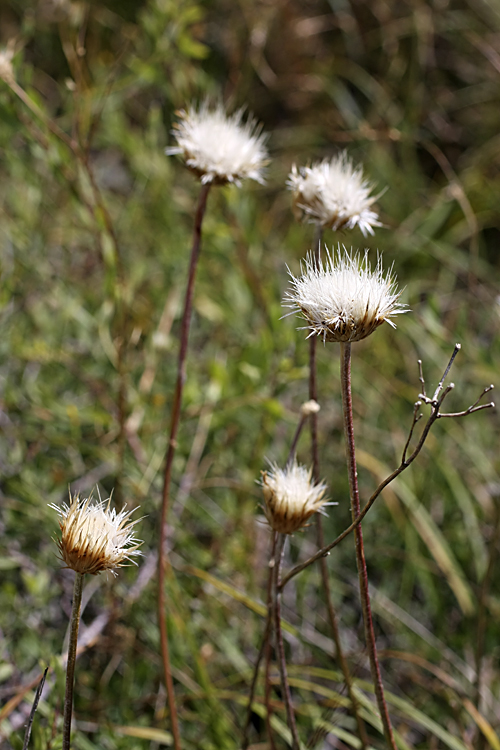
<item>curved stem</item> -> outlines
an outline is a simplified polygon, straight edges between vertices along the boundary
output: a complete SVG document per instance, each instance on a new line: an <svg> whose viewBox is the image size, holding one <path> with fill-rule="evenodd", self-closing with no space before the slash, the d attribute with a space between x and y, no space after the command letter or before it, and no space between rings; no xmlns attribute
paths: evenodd
<svg viewBox="0 0 500 750"><path fill-rule="evenodd" d="M180 419L183 388L186 376L186 360L195 278L201 247L201 228L206 206L210 183L202 186L196 211L189 271L181 327L181 332L176 385L172 409L171 426L165 465L160 524L158 562L158 617L165 684L167 692L175 750L181 750L180 737L172 676L171 672L166 615L165 590L167 518L170 501L170 487L173 461L177 445L176 440Z"/></svg>
<svg viewBox="0 0 500 750"><path fill-rule="evenodd" d="M292 750L299 750L300 746L300 742L297 730L290 689L287 675L286 662L281 625L281 605L280 576L286 535L279 533L275 553L273 596L274 619L277 659L287 718L287 722L292 736Z"/></svg>
<svg viewBox="0 0 500 750"><path fill-rule="evenodd" d="M355 544L360 592L365 631L365 636L376 697L383 725L385 738L391 750L397 750L384 693L377 653L369 593L368 577L364 551L362 528L360 523L355 529ZM351 383L351 342L341 342L341 383L345 437L346 441L346 455L348 470L352 517L354 522L361 513L357 475L353 421Z"/></svg>
<svg viewBox="0 0 500 750"><path fill-rule="evenodd" d="M70 741L73 703L74 679L78 635L80 619L83 584L84 574L76 573L74 586L71 618L70 625L70 633L66 673L66 683L64 704L63 725L63 733L62 750L70 750Z"/></svg>

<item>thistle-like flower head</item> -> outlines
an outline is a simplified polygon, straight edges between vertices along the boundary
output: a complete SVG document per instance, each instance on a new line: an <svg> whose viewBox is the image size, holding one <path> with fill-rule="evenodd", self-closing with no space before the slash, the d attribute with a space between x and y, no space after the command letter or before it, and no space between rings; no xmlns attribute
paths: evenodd
<svg viewBox="0 0 500 750"><path fill-rule="evenodd" d="M300 465L295 460L284 469L279 468L276 464L271 465L270 471L262 472L261 484L265 502L264 510L270 526L277 532L288 534L292 534L307 523L308 519L328 501L324 496L327 489L326 485L322 483L314 484L312 480L312 470Z"/></svg>
<svg viewBox="0 0 500 750"><path fill-rule="evenodd" d="M337 252L328 253L325 263L309 254L305 261L302 276L296 277L290 272L292 287L286 292L283 305L301 312L307 323L302 329L311 330L308 338L313 335L321 336L324 341L345 342L359 341L370 334L385 321L395 328L391 317L408 311L407 306L399 302L401 291L397 291L396 279L392 274L392 268L384 275L380 255L373 272L369 262L367 249L362 259L358 252L354 254L339 246Z"/></svg>
<svg viewBox="0 0 500 750"><path fill-rule="evenodd" d="M358 225L363 235L374 234L374 227L381 226L377 213L370 209L378 196L371 196L372 185L364 178L362 168L354 165L345 151L329 160L325 160L310 167L297 168L294 164L286 185L293 191L294 209L297 219L335 230L351 229Z"/></svg>
<svg viewBox="0 0 500 750"><path fill-rule="evenodd" d="M207 100L198 107L193 106L186 111L182 109L178 114L179 120L174 126L172 132L179 146L166 149L167 155L182 154L188 167L200 178L203 184L209 183L220 184L233 183L239 186L244 178L249 178L263 183L263 170L268 162L268 155L265 147L266 135L261 133L261 126L250 116L243 122L244 110L240 110L229 117L220 103L211 109Z"/></svg>
<svg viewBox="0 0 500 750"><path fill-rule="evenodd" d="M131 558L142 554L138 549L143 542L135 538L133 528L138 521L130 521L130 516L134 511L125 512L125 507L119 512L110 508L110 500L95 500L91 497L81 499L78 495L70 496L70 503L61 506L50 505L60 516L59 524L62 538L56 540L62 560L66 566L81 574L87 573L95 575L103 571L110 571L116 576L116 569L123 566L125 560L135 561Z"/></svg>

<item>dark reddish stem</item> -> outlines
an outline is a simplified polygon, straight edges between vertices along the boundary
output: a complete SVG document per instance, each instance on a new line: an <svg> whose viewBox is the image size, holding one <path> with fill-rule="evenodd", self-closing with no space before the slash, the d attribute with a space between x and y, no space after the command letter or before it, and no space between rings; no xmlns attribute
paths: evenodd
<svg viewBox="0 0 500 750"><path fill-rule="evenodd" d="M387 743L391 750L397 750L384 693L377 653L369 593L368 577L364 551L362 528L360 523L354 530L360 592L365 630L365 636L376 697ZM353 523L361 513L358 485L353 422L351 383L351 342L341 342L341 381L345 438L346 442L346 455L348 470L352 517Z"/></svg>
<svg viewBox="0 0 500 750"><path fill-rule="evenodd" d="M279 533L275 551L275 555L273 595L273 600L275 635L275 641L276 653L281 682L282 693L286 711L288 728L290 729L292 737L292 750L300 750L300 743L295 718L287 671L284 647L281 624L281 599L280 582L282 562L286 535Z"/></svg>
<svg viewBox="0 0 500 750"><path fill-rule="evenodd" d="M64 704L63 725L63 733L62 746L63 750L70 750L70 741L73 706L74 678L76 659L78 634L81 614L81 608L83 585L84 574L76 573L73 592L73 596L68 653L66 672L66 683Z"/></svg>
<svg viewBox="0 0 500 750"><path fill-rule="evenodd" d="M158 617L164 674L171 720L171 725L175 750L180 750L181 746L173 682L171 671L166 616L165 587L167 520L170 501L170 490L173 461L177 444L176 439L180 421L183 388L186 377L186 361L195 278L201 247L201 230L210 184L202 185L195 217L193 241L181 328L176 387L173 401L170 433L165 465L160 523L158 565Z"/></svg>
<svg viewBox="0 0 500 750"><path fill-rule="evenodd" d="M258 677L259 670L262 659L265 654L265 694L266 716L266 723L271 750L274 750L274 740L272 734L270 721L271 717L270 692L271 692L270 677L271 649L272 601L272 588L274 576L274 566L276 545L278 536L277 532L273 532L273 537L269 567L267 587L267 616L260 649L254 669L250 690L247 709L247 717L244 729L242 746L242 750L246 750L248 746L249 742L248 736L252 713L252 709Z"/></svg>
<svg viewBox="0 0 500 750"><path fill-rule="evenodd" d="M335 645L336 655L341 668L357 725L359 737L361 742L361 750L365 750L369 744L365 726L359 712L359 705L354 693L352 679L347 661L342 648L337 618L333 604L330 585L327 559L324 555L320 560L320 565L323 589L325 596L329 623ZM312 459L313 477L315 483L321 481L318 442L318 412L313 412L310 416L311 450ZM309 340L309 399L318 402L317 373L316 357L317 337L312 335ZM325 545L322 519L321 514L316 514L318 548L322 549ZM319 262L322 234L322 228L318 225L315 240L315 258Z"/></svg>

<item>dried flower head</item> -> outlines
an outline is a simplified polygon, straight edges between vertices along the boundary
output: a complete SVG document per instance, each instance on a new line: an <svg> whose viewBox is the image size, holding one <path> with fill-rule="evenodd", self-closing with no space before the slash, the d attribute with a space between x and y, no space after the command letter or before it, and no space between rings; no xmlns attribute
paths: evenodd
<svg viewBox="0 0 500 750"><path fill-rule="evenodd" d="M293 191L294 211L298 219L336 230L350 229L358 225L363 235L374 234L374 227L381 226L377 213L370 209L378 196L371 196L372 185L364 178L361 166L355 167L345 151L329 160L325 160L310 167L299 167L293 166L287 182L288 187Z"/></svg>
<svg viewBox="0 0 500 750"><path fill-rule="evenodd" d="M274 530L281 533L292 534L304 525L315 512L320 510L327 501L324 497L327 487L324 483L314 484L312 480L312 470L300 465L295 460L284 469L280 469L276 464L272 464L270 472L262 472L261 484L265 502L264 512L269 523Z"/></svg>
<svg viewBox="0 0 500 750"><path fill-rule="evenodd" d="M178 113L179 121L175 124L172 132L179 146L166 149L167 155L182 154L188 167L200 178L203 184L209 183L220 184L233 183L239 186L244 178L249 178L263 183L262 170L268 162L268 155L265 147L266 135L262 134L261 127L253 118L249 117L243 122L244 109L228 117L221 103L211 109L206 101L197 108L193 106L188 111L182 110Z"/></svg>
<svg viewBox="0 0 500 750"><path fill-rule="evenodd" d="M353 254L339 246L337 252L327 253L326 264L310 255L306 258L302 276L297 278L289 271L293 287L286 292L283 305L301 312L307 323L301 330L310 330L309 336L315 335L322 336L324 341L345 342L359 341L370 334L385 321L394 327L391 317L408 311L407 306L398 302L402 291L397 291L396 281L391 268L384 277L380 255L374 272L368 260L368 250L361 259L359 253Z"/></svg>
<svg viewBox="0 0 500 750"><path fill-rule="evenodd" d="M58 512L60 519L61 539L55 540L59 548L61 558L67 567L81 574L87 573L95 575L103 571L110 571L116 576L115 570L123 565L125 560L135 561L131 558L142 554L138 549L143 542L135 538L133 528L138 521L130 522L130 516L134 511L125 512L125 506L118 514L115 509L110 509L110 500L94 500L91 496L87 499L70 495L70 504L63 503L62 507L55 505L49 506Z"/></svg>

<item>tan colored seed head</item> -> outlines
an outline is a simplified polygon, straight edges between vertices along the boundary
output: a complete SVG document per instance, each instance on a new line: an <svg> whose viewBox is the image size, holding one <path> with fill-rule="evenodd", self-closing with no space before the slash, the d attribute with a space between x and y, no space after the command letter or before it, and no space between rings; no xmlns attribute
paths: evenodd
<svg viewBox="0 0 500 750"><path fill-rule="evenodd" d="M275 531L286 534L292 534L307 523L308 519L316 512L320 510L327 500L324 496L328 487L323 483L314 484L312 480L312 470L300 465L295 460L283 470L276 465L272 465L270 471L262 472L261 484L265 503L264 509L268 522Z"/></svg>
<svg viewBox="0 0 500 750"><path fill-rule="evenodd" d="M55 540L58 546L61 558L67 567L78 573L95 575L104 571L110 571L116 576L116 569L123 566L127 559L134 563L133 557L143 554L138 550L143 542L135 538L133 528L138 521L129 521L133 511L126 512L124 507L119 513L110 508L110 500L94 500L91 496L85 499L71 494L69 507L65 502L62 506L50 505L60 516L59 524L62 538Z"/></svg>

